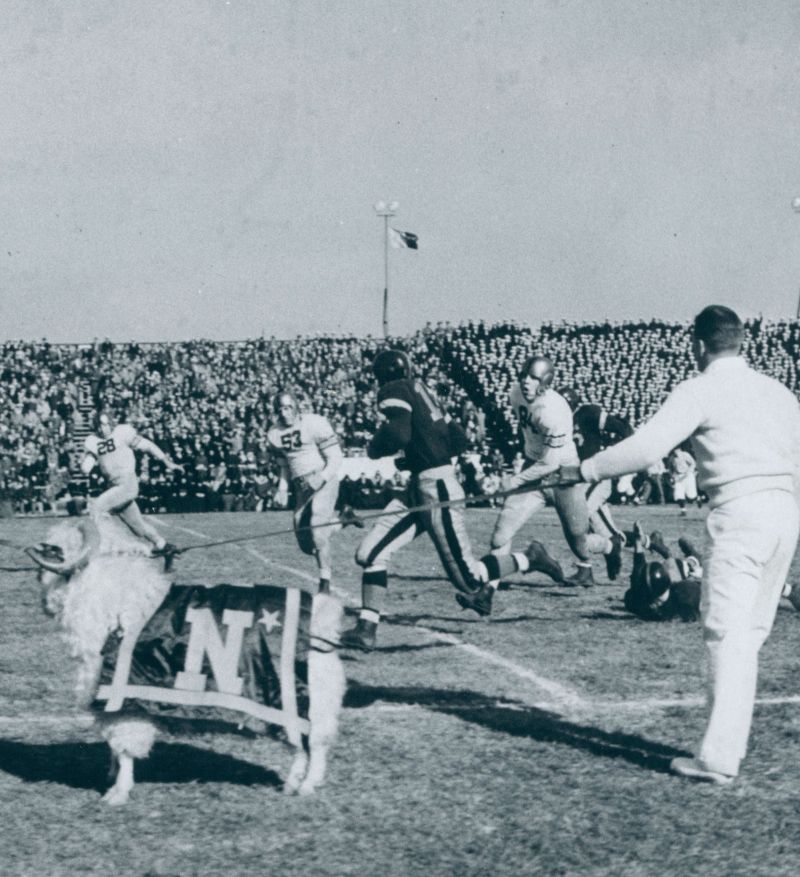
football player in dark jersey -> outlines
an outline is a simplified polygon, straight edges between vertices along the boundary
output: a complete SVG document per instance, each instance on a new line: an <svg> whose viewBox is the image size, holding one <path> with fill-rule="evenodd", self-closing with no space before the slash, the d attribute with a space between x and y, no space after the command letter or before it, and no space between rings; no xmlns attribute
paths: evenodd
<svg viewBox="0 0 800 877"><path fill-rule="evenodd" d="M586 403L581 405L579 395L575 389L569 388L560 391L573 410L573 435L580 462L633 434L634 430L626 419L609 413L599 405ZM608 503L614 484L609 480L587 486L586 497L592 531L608 538L622 532L615 524ZM583 584L593 582L591 562L577 562L578 571L569 581Z"/></svg>
<svg viewBox="0 0 800 877"><path fill-rule="evenodd" d="M387 587L387 564L392 555L424 531L429 533L450 579L457 590L456 598L462 607L472 609L482 615L490 614L493 589L487 586L489 581L516 572L524 572L541 567L544 549L539 542L533 543L525 553L516 553L500 558L489 554L479 561L474 557L464 524L463 511L460 507L436 507L414 512L398 499L393 499L386 508L386 513L364 538L357 551L356 562L363 567L362 586L362 609L356 626L342 635L342 644L368 650L374 647ZM375 357L373 369L379 385L377 401L379 411L385 418L368 447L368 457L375 459L404 452L404 467L410 470L409 495L412 506L443 503L465 497L451 461L467 449L468 443L463 429L439 408L439 404L422 381L413 379L410 360L403 351L385 350Z"/></svg>

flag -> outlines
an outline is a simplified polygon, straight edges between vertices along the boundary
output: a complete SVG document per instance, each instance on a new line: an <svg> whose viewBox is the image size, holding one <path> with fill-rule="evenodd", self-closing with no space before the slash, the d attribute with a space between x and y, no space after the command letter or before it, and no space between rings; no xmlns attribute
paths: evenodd
<svg viewBox="0 0 800 877"><path fill-rule="evenodd" d="M103 650L103 665L93 708L104 713L144 712L155 718L205 719L235 726L245 723L254 731L273 724L308 734L306 681L295 675L296 662L305 662L307 655L312 596L299 589L261 585L241 586L174 585L160 607L138 636L110 634Z"/></svg>
<svg viewBox="0 0 800 877"><path fill-rule="evenodd" d="M390 242L393 248L401 248L418 249L418 237L414 233L401 231L390 227Z"/></svg>

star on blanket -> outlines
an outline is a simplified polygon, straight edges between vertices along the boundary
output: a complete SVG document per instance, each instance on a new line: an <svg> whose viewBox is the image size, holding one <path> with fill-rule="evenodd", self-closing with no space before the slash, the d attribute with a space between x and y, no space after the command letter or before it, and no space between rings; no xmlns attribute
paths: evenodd
<svg viewBox="0 0 800 877"><path fill-rule="evenodd" d="M262 608L262 616L257 622L264 625L268 634L276 627L280 627L282 623L278 620L279 612L278 610L273 613L269 612L266 608Z"/></svg>

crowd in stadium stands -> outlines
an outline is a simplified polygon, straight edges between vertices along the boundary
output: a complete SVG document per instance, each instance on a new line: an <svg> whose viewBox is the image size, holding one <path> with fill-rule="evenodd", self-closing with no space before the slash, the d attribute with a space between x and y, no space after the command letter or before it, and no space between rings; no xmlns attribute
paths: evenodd
<svg viewBox="0 0 800 877"><path fill-rule="evenodd" d="M101 488L94 474L87 483L77 468L91 409L101 405L132 424L185 467L185 474L169 472L145 455L142 460L140 505L143 511L262 510L270 508L277 481L276 463L267 452L266 434L273 417L271 403L277 389L291 389L332 422L348 454L361 454L375 428L375 389L368 367L377 350L385 346L383 339L309 337L285 341L263 338L242 342L197 341L151 344L96 342L90 345L58 345L42 342L10 342L0 345L0 502L18 512L44 512L62 501L94 494ZM519 447L508 393L525 358L533 351L550 357L556 365L556 387L574 387L584 401L597 403L638 426L652 415L672 388L694 371L688 326L654 320L640 323L552 324L530 327L511 322L430 325L410 337L392 339L392 344L408 351L419 374L436 393L443 408L465 426L472 448L459 467L468 492L492 493L499 488L501 471L512 466ZM800 344L800 322L755 320L747 322L744 354L751 364L797 391ZM376 484L366 478L343 482L342 498L357 508L378 508L393 495L403 496L402 479ZM668 478L659 473L642 473L635 485L654 502L668 491Z"/></svg>

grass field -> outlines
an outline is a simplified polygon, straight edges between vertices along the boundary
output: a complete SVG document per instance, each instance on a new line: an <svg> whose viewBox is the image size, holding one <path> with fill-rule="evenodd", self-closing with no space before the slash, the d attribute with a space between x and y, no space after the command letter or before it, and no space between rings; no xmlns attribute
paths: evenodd
<svg viewBox="0 0 800 877"><path fill-rule="evenodd" d="M798 680L800 615L783 602L771 637L764 648L750 752L737 783L723 790L669 775L670 758L689 752L704 730L704 651L699 624L641 622L621 610L631 557L617 583L607 584L602 563L595 564L596 589L564 589L535 574L498 593L491 619L460 611L426 536L396 557L378 650L370 655L345 655L349 684L338 742L332 752L326 785L315 798L289 798L280 793L291 755L274 741L211 733L161 738L151 759L137 767L138 784L126 809L107 808L100 799L108 767L107 749L72 703L70 662L52 621L42 614L34 573L2 571L3 624L0 630L0 874L10 877L273 875L615 875L790 875L800 868L800 684ZM313 561L299 552L291 535L186 553L176 562L175 581L289 583L314 575ZM291 523L287 513L160 516L165 535L182 545L279 529ZM673 542L681 533L702 541L702 512L620 509L618 523L629 528L637 514ZM334 538L335 588L349 607L360 603L360 574L351 560L361 532L351 528ZM565 565L570 558L553 513L547 512L517 538L521 548L535 533ZM31 518L3 520L0 537L18 546L40 540L51 521ZM476 552L487 547L495 513L476 509L467 518ZM10 546L0 547L0 566L29 566L26 556Z"/></svg>

